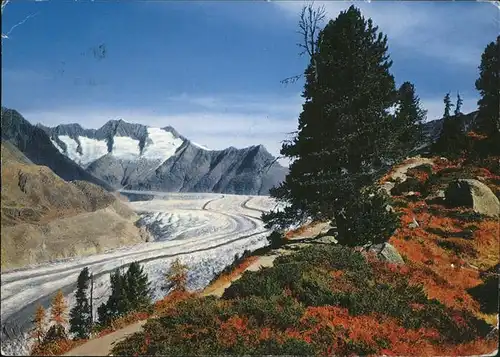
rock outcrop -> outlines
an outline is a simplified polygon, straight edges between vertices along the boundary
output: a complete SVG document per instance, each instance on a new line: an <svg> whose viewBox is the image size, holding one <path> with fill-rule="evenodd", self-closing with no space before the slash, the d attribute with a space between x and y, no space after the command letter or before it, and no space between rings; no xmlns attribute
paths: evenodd
<svg viewBox="0 0 500 357"><path fill-rule="evenodd" d="M500 217L500 204L499 200L487 185L475 179L460 179L450 183L445 191L445 201L448 206L453 207L467 207L472 208L476 212L491 217Z"/></svg>
<svg viewBox="0 0 500 357"><path fill-rule="evenodd" d="M390 263L401 264L405 263L403 259L395 247L388 243L382 243L380 244L374 244L362 247L360 252L373 253L382 261L385 261Z"/></svg>

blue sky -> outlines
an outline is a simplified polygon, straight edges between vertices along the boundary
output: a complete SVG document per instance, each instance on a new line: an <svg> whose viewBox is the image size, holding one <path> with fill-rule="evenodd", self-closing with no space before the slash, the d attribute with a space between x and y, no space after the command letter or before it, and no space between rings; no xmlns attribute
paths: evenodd
<svg viewBox="0 0 500 357"><path fill-rule="evenodd" d="M42 1L12 0L4 10L1 33L9 33L9 38L3 40L2 89L2 105L19 110L29 121L53 126L62 123L78 122L85 127L99 127L108 120L117 118L153 126L171 125L190 139L216 149L232 146L241 147L262 143L275 155L279 153L280 141L289 137L287 133L296 129L301 106L302 82L286 86L279 83L281 79L302 73L308 59L299 56L297 27L298 15L304 2L298 1L223 1L214 2L178 1ZM370 3L356 2L366 17L370 17L389 38L389 50L394 63L392 70L398 85L406 80L413 81L431 120L442 113L442 98L446 92L460 91L464 99L464 111L475 110L478 96L474 86L481 53L486 45L494 40L500 29L500 11L490 4L474 2L382 2L374 0ZM330 18L334 18L352 3L344 1L323 2ZM99 56L99 45L105 47L105 57ZM9 30L30 15L23 24Z"/></svg>

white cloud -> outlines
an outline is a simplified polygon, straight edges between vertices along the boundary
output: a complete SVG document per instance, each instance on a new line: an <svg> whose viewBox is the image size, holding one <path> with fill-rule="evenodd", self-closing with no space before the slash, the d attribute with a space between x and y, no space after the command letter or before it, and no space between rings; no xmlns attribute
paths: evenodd
<svg viewBox="0 0 500 357"><path fill-rule="evenodd" d="M370 17L388 37L390 51L394 46L401 50L410 51L441 60L451 64L478 65L480 55L485 45L493 38L487 38L485 34L498 32L498 26L499 12L491 8L490 4L480 3L455 3L451 2L438 4L432 2L392 1L383 2L379 1L365 2L356 1L354 3L362 12L365 17ZM276 1L272 3L283 10L291 21L297 21L299 13L305 2L281 1ZM329 2L314 2L318 6L324 5L329 18L336 18L341 10L345 10L354 2L351 1L333 1ZM478 40L484 37L484 41Z"/></svg>

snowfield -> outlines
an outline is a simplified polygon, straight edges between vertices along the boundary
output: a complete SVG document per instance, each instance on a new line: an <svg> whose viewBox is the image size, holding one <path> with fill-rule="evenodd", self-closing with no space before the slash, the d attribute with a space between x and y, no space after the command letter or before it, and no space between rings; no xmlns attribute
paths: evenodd
<svg viewBox="0 0 500 357"><path fill-rule="evenodd" d="M47 308L56 291L61 288L67 297L70 307L74 300L75 283L79 273L85 267L89 267L95 276L94 295L94 315L100 304L106 300L109 293L109 273L134 261L140 261L152 282L154 301L162 298L166 292L161 289L165 282L164 276L173 260L177 258L189 266L188 288L195 290L204 288L214 276L232 262L236 254L241 254L245 249L254 250L267 244L266 238L270 232L263 227L260 217L262 212L273 208L275 204L271 198L262 196L249 196L213 194L173 194L147 192L156 196L154 200L146 201L138 201L129 203L141 216L140 224L148 227L155 237L155 241L117 249L103 254L80 258L73 258L58 262L44 264L1 274L1 293L2 354L26 355L28 353L27 332L31 325L30 321L38 303ZM134 194L133 190L125 193ZM144 190L136 193L145 194Z"/></svg>

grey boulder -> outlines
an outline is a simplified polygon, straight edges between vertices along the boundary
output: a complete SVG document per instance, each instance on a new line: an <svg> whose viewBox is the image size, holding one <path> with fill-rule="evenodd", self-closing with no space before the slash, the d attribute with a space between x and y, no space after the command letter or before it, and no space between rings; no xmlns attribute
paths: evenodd
<svg viewBox="0 0 500 357"><path fill-rule="evenodd" d="M491 217L500 217L500 204L499 200L491 190L490 188L480 181L473 179L459 179L449 184L445 192L445 196L446 204L450 207L467 207L472 208L476 212Z"/></svg>

